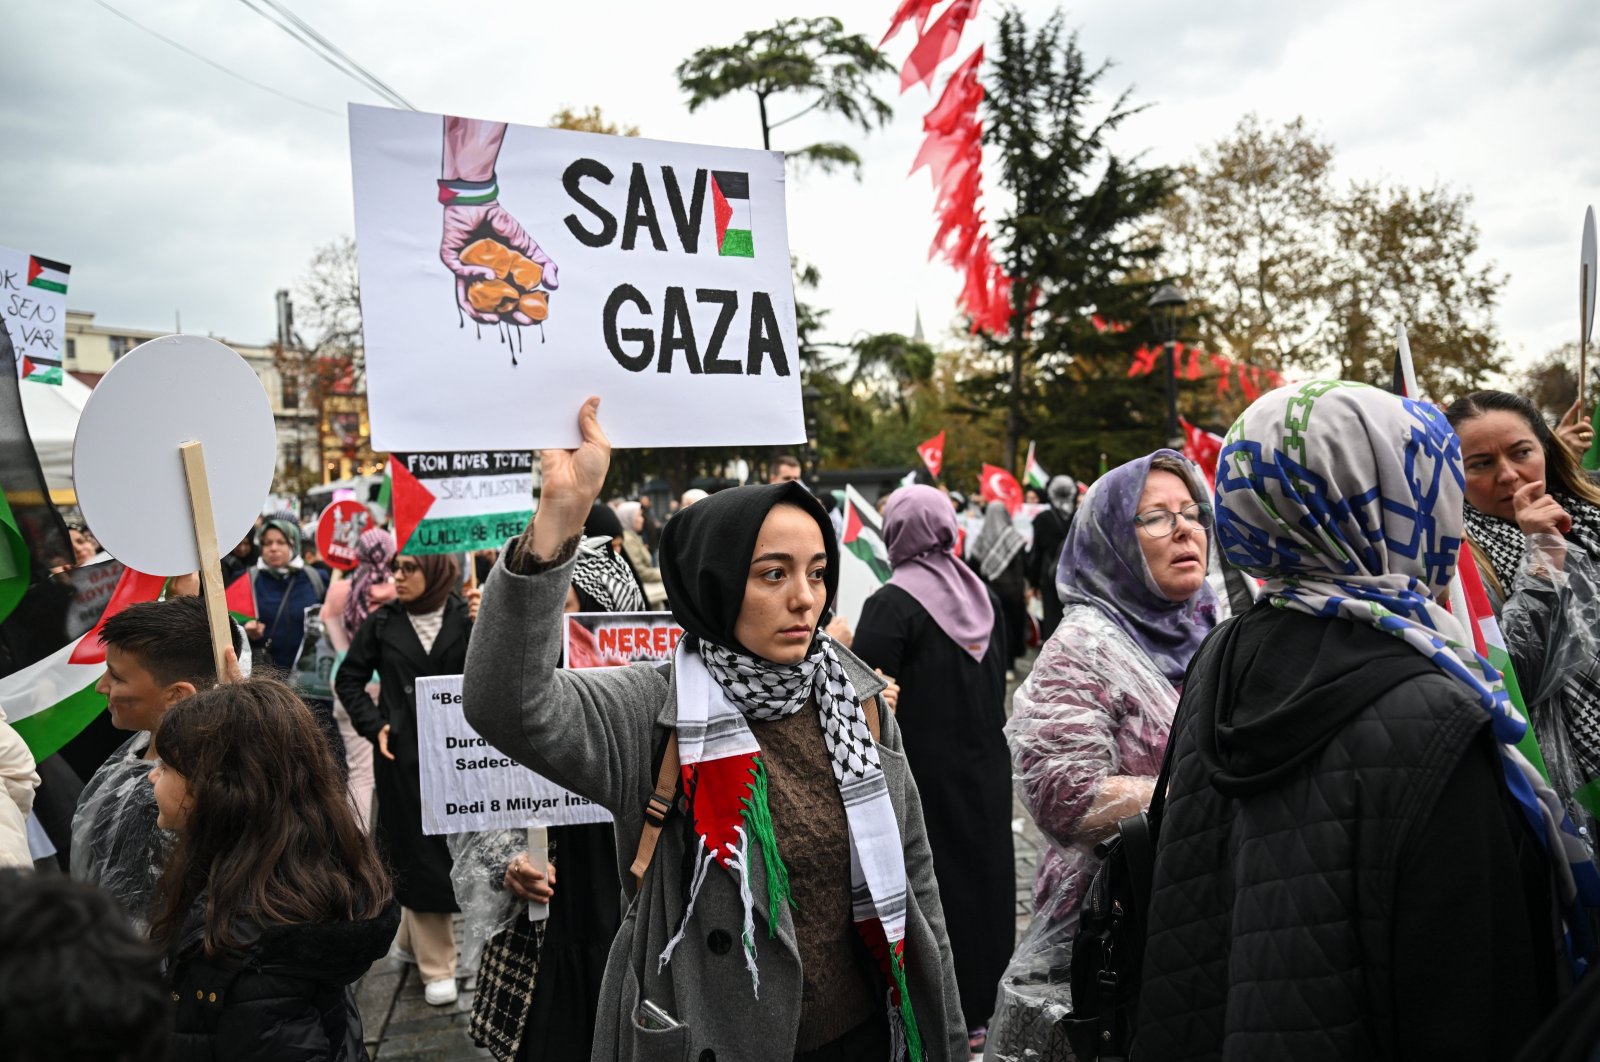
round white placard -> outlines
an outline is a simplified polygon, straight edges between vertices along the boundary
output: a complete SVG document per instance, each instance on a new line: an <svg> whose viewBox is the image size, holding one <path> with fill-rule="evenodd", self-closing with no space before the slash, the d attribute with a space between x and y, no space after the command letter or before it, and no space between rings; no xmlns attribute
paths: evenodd
<svg viewBox="0 0 1600 1062"><path fill-rule="evenodd" d="M73 451L74 484L84 519L100 543L123 564L150 575L175 576L197 571L200 565L189 498L179 447L190 440L202 443L220 552L226 553L250 531L271 487L276 460L276 435L269 399L254 371L237 353L212 338L179 334L145 342L119 360L92 391L79 420Z"/></svg>

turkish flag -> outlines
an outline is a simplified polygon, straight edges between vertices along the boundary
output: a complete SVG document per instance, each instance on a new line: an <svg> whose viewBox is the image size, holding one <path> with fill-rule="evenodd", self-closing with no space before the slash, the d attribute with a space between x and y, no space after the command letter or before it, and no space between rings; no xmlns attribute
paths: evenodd
<svg viewBox="0 0 1600 1062"><path fill-rule="evenodd" d="M923 125L927 132L950 133L965 120L976 121L976 109L984 94L984 89L977 79L977 72L983 56L982 44L954 71L935 106L925 115Z"/></svg>
<svg viewBox="0 0 1600 1062"><path fill-rule="evenodd" d="M1198 428L1180 416L1180 423L1185 437L1184 456L1199 466L1208 484L1214 486L1218 459L1224 442L1222 437Z"/></svg>
<svg viewBox="0 0 1600 1062"><path fill-rule="evenodd" d="M965 24L975 12L979 0L954 0L943 14L927 29L909 55L902 69L901 78L902 93L914 84L922 83L931 87L938 67L955 52Z"/></svg>
<svg viewBox="0 0 1600 1062"><path fill-rule="evenodd" d="M946 434L943 430L934 437L920 444L916 448L919 455L933 477L938 478L941 474Z"/></svg>
<svg viewBox="0 0 1600 1062"><path fill-rule="evenodd" d="M1020 485L1012 473L1000 467L984 464L980 474L980 499L986 503L1000 500L1014 516L1022 508L1024 495Z"/></svg>
<svg viewBox="0 0 1600 1062"><path fill-rule="evenodd" d="M893 15L889 28L878 47L880 49L908 22L914 17L917 21L917 31L919 38L924 31L933 7L937 6L938 0L903 0Z"/></svg>

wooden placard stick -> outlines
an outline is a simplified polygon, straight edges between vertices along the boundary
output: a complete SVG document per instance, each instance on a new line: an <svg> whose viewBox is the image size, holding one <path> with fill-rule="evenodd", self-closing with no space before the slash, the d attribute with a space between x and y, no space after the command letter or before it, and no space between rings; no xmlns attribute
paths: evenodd
<svg viewBox="0 0 1600 1062"><path fill-rule="evenodd" d="M184 468L200 565L201 585L211 638L216 673L220 682L227 675L226 650L232 647L231 625L226 607L214 513L202 446L197 440L180 444L179 449Z"/></svg>
<svg viewBox="0 0 1600 1062"><path fill-rule="evenodd" d="M527 848L530 864L541 873L547 873L549 864L548 853L548 834L545 826L529 826L527 830ZM549 905L528 901L528 917L530 921L543 921L549 917Z"/></svg>

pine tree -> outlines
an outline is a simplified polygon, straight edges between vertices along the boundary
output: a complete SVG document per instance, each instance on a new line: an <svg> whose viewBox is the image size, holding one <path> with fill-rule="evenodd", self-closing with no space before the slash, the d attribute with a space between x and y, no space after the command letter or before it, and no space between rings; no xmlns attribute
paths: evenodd
<svg viewBox="0 0 1600 1062"><path fill-rule="evenodd" d="M1131 349L1151 340L1142 307L1153 289L1159 248L1147 234L1149 219L1172 190L1171 172L1114 151L1110 134L1143 108L1131 103L1131 89L1102 104L1100 86L1110 64L1091 65L1059 11L1032 34L1019 10L1009 7L1000 19L998 56L986 81L985 136L1009 210L997 221L1000 262L1012 281L1009 335L985 341L1002 359L1002 368L970 378L964 390L974 411L1005 410L1005 461L1014 469L1023 438L1039 439L1038 459L1047 468L1091 470L1103 450L1115 461L1128 459L1160 443L1164 432L1164 390L1150 378L1126 379Z"/></svg>

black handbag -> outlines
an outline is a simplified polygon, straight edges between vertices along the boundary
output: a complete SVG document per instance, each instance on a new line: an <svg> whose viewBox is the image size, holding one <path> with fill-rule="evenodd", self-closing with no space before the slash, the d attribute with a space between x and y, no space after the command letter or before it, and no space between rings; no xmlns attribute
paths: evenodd
<svg viewBox="0 0 1600 1062"><path fill-rule="evenodd" d="M1096 845L1095 853L1102 861L1080 903L1078 924L1071 961L1072 1015L1064 1020L1065 1032L1077 1059L1116 1062L1127 1058L1134 1038L1156 846L1178 729L1175 721L1148 811L1122 819L1115 834Z"/></svg>

